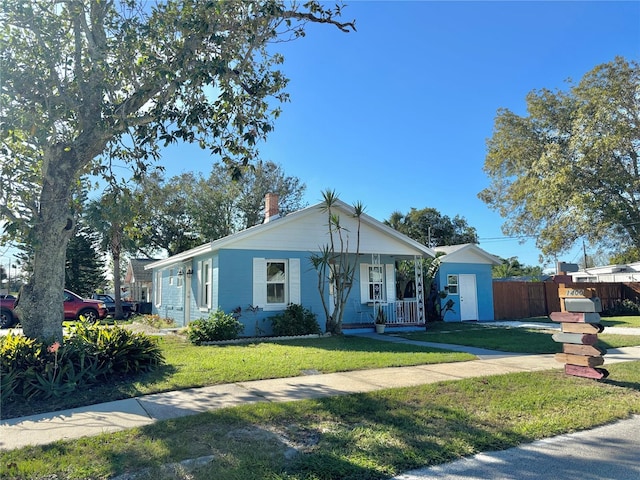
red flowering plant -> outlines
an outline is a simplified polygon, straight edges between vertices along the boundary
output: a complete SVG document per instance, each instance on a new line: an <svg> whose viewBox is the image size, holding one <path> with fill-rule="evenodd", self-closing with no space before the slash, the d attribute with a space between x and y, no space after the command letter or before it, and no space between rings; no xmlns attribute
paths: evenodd
<svg viewBox="0 0 640 480"><path fill-rule="evenodd" d="M57 341L46 348L47 353L53 355L53 362L46 358L43 370L34 372L34 376L27 380L28 385L25 385L25 397L40 397L49 398L53 396L58 397L72 392L76 386L76 382L69 380L73 375L69 375L73 370L73 366L71 362L67 362L62 360L65 350L61 343Z"/></svg>

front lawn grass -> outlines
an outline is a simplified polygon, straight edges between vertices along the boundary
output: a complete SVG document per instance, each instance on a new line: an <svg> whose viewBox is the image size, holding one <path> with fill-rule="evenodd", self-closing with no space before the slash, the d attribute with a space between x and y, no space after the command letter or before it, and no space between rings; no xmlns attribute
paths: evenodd
<svg viewBox="0 0 640 480"><path fill-rule="evenodd" d="M640 328L640 316L617 316L613 317L601 317L601 323L606 327L611 327L634 328Z"/></svg>
<svg viewBox="0 0 640 480"><path fill-rule="evenodd" d="M401 333L403 338L420 341L470 346L506 352L547 354L560 352L562 347L552 339L552 334L558 330L549 330L531 329L515 327L493 326L489 323L480 324L476 322L437 322L428 324L426 332ZM640 335L629 335L607 334L605 329L604 333L598 334L599 344L606 349L640 345Z"/></svg>
<svg viewBox="0 0 640 480"><path fill-rule="evenodd" d="M640 362L609 365L610 378L601 382L565 375L558 371L507 374L344 396L284 403L260 403L181 418L123 432L0 453L1 478L22 479L104 479L137 472L136 479L168 480L177 478L258 480L383 479L414 468L442 463L480 452L510 448L524 442L588 428L640 413ZM174 464L190 459L202 459L202 465ZM540 472L530 472L533 479Z"/></svg>
<svg viewBox="0 0 640 480"><path fill-rule="evenodd" d="M167 364L152 372L131 378L116 379L108 384L89 387L68 397L50 399L45 402L12 402L2 407L2 418L8 418L58 410L160 392L212 385L260 379L292 377L312 373L329 373L342 371L474 360L474 355L424 347L398 344L359 337L341 336L231 345L194 346L179 336L160 337L160 345Z"/></svg>

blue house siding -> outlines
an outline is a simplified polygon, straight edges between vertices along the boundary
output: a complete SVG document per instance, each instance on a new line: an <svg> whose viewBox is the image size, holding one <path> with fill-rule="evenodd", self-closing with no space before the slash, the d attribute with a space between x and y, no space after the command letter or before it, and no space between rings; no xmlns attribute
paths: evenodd
<svg viewBox="0 0 640 480"><path fill-rule="evenodd" d="M310 261L311 252L259 250L245 250L223 249L217 252L196 256L188 265L182 263L163 269L162 302L159 308L154 305L154 313L173 320L177 325L184 326L195 319L206 318L217 309L230 313L241 306L240 322L246 326L242 336L268 335L272 333L269 318L284 310L265 310L263 305L256 305L261 308L254 312L250 307L254 307L253 287L254 283L253 260L259 258L278 260L300 259L300 304L316 314L318 323L323 331L326 323L325 313L317 286L317 273ZM344 326L366 323L372 323L373 306L361 300L360 264L357 265L354 282L343 319ZM198 283L202 277L203 263L209 261L212 271L211 308L200 304ZM176 286L177 270L192 268L192 275L190 279L185 276L183 286ZM394 260L389 256L381 256L380 263L391 269ZM360 263L371 264L370 259L365 256ZM173 283L169 279L169 271L173 271ZM185 309L185 294L190 306ZM395 274L392 287L387 293L395 289ZM329 303L327 286L326 296Z"/></svg>
<svg viewBox="0 0 640 480"><path fill-rule="evenodd" d="M161 301L159 306L154 297L153 302L152 312L161 316L172 320L179 325L183 325L184 315L184 302L183 298L185 285L178 286L178 266L170 267L160 270L161 276ZM154 292L157 287L157 274L153 276L154 287Z"/></svg>
<svg viewBox="0 0 640 480"><path fill-rule="evenodd" d="M168 258L156 261L146 267L154 271L154 301L160 296L163 302L154 302L154 313L170 318L179 325L186 325L195 319L206 318L218 309L228 313L241 309L240 321L245 325L244 336L268 335L272 332L269 318L286 309L287 303L297 303L312 311L317 317L318 324L324 329L326 322L322 299L318 290L318 275L310 260L311 254L327 241L326 215L322 213L318 204L180 253ZM344 215L344 224L353 233L357 227L362 242L353 284L342 321L345 327L372 326L373 301L380 308L381 303L390 312L389 319L397 323L416 324L424 321L423 315L417 321L413 311L423 313L418 309L408 309L396 303L396 285L394 260L434 257L433 251L365 214L355 220L353 207L338 201L334 208ZM169 269L183 270L183 286L169 281ZM384 266L381 270L365 268L364 264ZM326 304L330 303L330 286L326 285Z"/></svg>
<svg viewBox="0 0 640 480"><path fill-rule="evenodd" d="M442 263L438 272L437 281L439 291L444 290L447 285L447 279L448 275L462 275L466 274L475 275L476 279L476 287L478 318L474 320L486 321L494 319L492 280L491 265L487 264L455 263ZM442 306L450 299L454 301L453 311L447 312L444 319L446 321L461 321L460 296L458 291L458 294L451 294L440 301Z"/></svg>
<svg viewBox="0 0 640 480"><path fill-rule="evenodd" d="M317 274L309 260L310 252L241 250L224 249L219 251L219 268L221 273L218 286L218 302L220 309L228 313L240 306L242 310L241 323L245 324L244 336L268 335L272 333L269 318L285 310L265 310L263 305L254 305L253 290L254 281L253 274L253 262L254 258L281 260L300 259L300 304L316 314L319 325L323 329L325 322L323 309L317 288ZM252 312L250 307L261 307L258 311Z"/></svg>

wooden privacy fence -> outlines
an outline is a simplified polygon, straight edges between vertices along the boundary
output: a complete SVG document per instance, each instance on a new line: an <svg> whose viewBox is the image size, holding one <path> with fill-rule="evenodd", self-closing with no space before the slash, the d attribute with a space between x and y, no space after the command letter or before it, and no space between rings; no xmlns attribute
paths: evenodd
<svg viewBox="0 0 640 480"><path fill-rule="evenodd" d="M553 282L493 282L494 318L497 320L526 318L540 316L548 316L551 312L560 311L560 300L558 294L558 284ZM597 296L600 300L605 311L619 301L626 299L636 302L640 301L640 283L607 283L581 282L564 284L569 288L594 288Z"/></svg>

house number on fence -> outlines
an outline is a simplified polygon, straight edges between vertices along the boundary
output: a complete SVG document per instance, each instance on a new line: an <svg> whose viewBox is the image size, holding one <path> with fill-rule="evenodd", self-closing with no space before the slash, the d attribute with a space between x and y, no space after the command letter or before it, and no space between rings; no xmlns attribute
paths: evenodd
<svg viewBox="0 0 640 480"><path fill-rule="evenodd" d="M553 340L559 343L563 343L563 352L555 355L557 361L565 364L565 374L597 379L607 378L608 370L599 367L604 364L605 349L595 346L598 340L597 334L603 331L604 327L600 322L600 314L603 309L599 298L595 296L595 291L589 288L583 289L565 288L562 283L559 288L559 295L561 302L561 312L552 312L549 316L551 320L561 324L561 332L553 335Z"/></svg>

